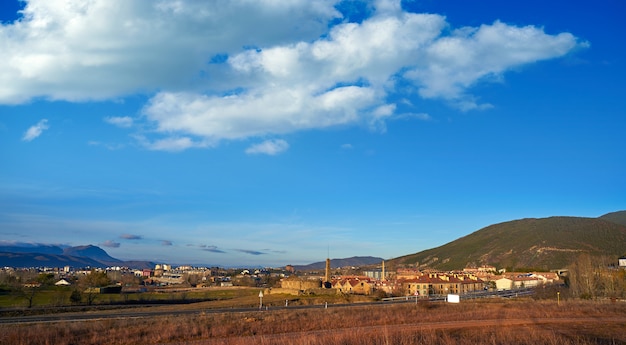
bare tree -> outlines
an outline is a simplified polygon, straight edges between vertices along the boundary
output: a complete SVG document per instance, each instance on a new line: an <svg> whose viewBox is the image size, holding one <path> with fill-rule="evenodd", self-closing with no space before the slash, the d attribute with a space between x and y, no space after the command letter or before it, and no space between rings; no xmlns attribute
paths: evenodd
<svg viewBox="0 0 626 345"><path fill-rule="evenodd" d="M39 286L31 285L27 286L26 286L19 288L15 291L18 297L25 298L28 304L28 308L32 308L35 296L36 296L39 291Z"/></svg>
<svg viewBox="0 0 626 345"><path fill-rule="evenodd" d="M591 256L586 253L579 256L576 261L570 265L568 274L569 274L570 287L573 295L582 298L587 299L596 298L597 286L596 274Z"/></svg>
<svg viewBox="0 0 626 345"><path fill-rule="evenodd" d="M592 256L588 254L581 254L575 262L570 265L568 274L569 278L569 285L573 296L585 299L594 299L598 297L619 297L624 296L626 288L626 273L622 270L616 268L614 263L616 260L610 257Z"/></svg>
<svg viewBox="0 0 626 345"><path fill-rule="evenodd" d="M88 305L92 304L99 294L99 288L109 285L111 281L105 272L101 271L98 271L94 269L88 274L84 276L79 279L79 286L84 289L84 295L86 296Z"/></svg>

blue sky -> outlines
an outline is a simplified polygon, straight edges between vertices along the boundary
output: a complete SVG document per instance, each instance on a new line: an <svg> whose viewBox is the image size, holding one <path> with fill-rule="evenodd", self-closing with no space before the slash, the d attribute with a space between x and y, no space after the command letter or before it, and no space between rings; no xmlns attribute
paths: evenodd
<svg viewBox="0 0 626 345"><path fill-rule="evenodd" d="M227 1L89 1L34 0L2 2L0 21L0 242L102 246L112 257L182 264L279 266L323 261L329 251L332 258L369 255L391 258L438 246L495 223L521 218L563 215L595 217L626 208L626 106L624 33L626 6L620 1L527 1L523 2L442 0L406 1Z"/></svg>

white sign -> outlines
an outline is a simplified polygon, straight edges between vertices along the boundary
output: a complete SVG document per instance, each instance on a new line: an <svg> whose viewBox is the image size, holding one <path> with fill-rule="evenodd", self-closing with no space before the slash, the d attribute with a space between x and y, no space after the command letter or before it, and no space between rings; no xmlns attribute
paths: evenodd
<svg viewBox="0 0 626 345"><path fill-rule="evenodd" d="M455 294L448 294L447 297L447 302L450 303L460 303L460 296Z"/></svg>
<svg viewBox="0 0 626 345"><path fill-rule="evenodd" d="M263 291L260 291L259 295L257 296L260 298L264 297L263 296Z"/></svg>

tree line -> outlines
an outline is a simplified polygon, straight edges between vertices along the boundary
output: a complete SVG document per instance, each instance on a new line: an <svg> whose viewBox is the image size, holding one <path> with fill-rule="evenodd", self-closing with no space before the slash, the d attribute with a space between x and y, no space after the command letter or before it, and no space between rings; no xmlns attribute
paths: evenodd
<svg viewBox="0 0 626 345"><path fill-rule="evenodd" d="M626 298L626 270L617 266L614 258L603 256L592 256L588 254L581 254L568 268L567 277L566 281L572 297L584 299L609 298Z"/></svg>

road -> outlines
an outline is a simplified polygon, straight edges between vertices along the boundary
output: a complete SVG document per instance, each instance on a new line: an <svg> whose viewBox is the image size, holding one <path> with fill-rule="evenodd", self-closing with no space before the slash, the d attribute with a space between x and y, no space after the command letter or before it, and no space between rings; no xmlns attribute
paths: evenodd
<svg viewBox="0 0 626 345"><path fill-rule="evenodd" d="M0 317L0 325L15 324L42 323L75 322L100 320L109 319L123 319L166 316L198 315L212 313L238 313L259 311L259 308L236 308L208 309L192 308L189 304L182 308L177 308L171 306L152 306L102 310L96 310L81 312L73 312L24 316ZM380 305L386 305L394 303L413 303L417 302L413 296L403 297L386 299L382 301L341 304L315 305L294 305L286 307L279 307L273 306L263 310L269 311L287 309L293 310L300 309L338 308ZM533 291L527 290L519 290L517 291L502 291L494 293L481 292L470 295L463 295L462 299L469 299L493 297L518 297L530 294ZM428 299L419 299L434 302L440 302L445 301L445 296L435 296Z"/></svg>
<svg viewBox="0 0 626 345"><path fill-rule="evenodd" d="M190 309L186 306L187 309L176 309L171 306L165 307L121 309L103 311L73 312L69 313L6 317L0 317L0 325L14 324L45 323L73 322L90 321L109 319L125 319L166 316L198 315L216 313L242 313L249 312L285 310L336 308L355 307L374 305L382 305L385 303L379 302L367 302L363 303L343 304L313 305L296 305L285 307L275 307L277 306L258 308L240 308L202 309L198 308Z"/></svg>

